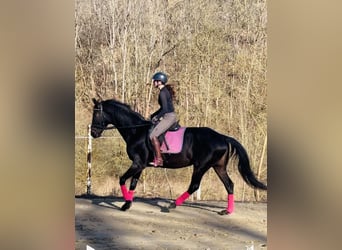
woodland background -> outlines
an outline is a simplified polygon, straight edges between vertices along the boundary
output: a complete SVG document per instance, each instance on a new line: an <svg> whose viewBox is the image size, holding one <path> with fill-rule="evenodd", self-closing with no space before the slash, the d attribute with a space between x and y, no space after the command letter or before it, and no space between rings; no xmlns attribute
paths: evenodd
<svg viewBox="0 0 342 250"><path fill-rule="evenodd" d="M267 183L267 85L266 81L267 39L266 29L267 19L266 0L260 0L117 0L76 0L75 5L75 135L75 194L84 194L86 189L87 155L87 140L77 136L87 136L87 126L91 122L93 97L105 99L114 98L126 103L147 118L158 108L156 90L152 87L151 76L157 71L165 71L176 92L175 108L182 126L206 126L233 137L242 143L249 155L253 170L261 181ZM131 165L126 155L124 142L115 130L104 131L103 138L93 140L92 177L92 192L98 195L121 195L118 179ZM192 167L182 169L172 170L146 168L136 189L136 196L175 198L186 190L190 182ZM228 172L235 184L235 200L250 201L267 199L266 192L255 192L243 182L233 161L229 165ZM223 185L211 169L203 178L201 186L201 198L208 200L226 200L227 194Z"/></svg>

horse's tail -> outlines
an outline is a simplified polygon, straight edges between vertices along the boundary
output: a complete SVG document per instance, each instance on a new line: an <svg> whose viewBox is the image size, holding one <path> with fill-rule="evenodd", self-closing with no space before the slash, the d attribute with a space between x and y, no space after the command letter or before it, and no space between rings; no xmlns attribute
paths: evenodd
<svg viewBox="0 0 342 250"><path fill-rule="evenodd" d="M242 177L247 184L254 188L262 189L263 190L267 190L267 186L256 179L255 175L254 174L251 169L248 155L245 149L244 148L238 141L231 137L227 137L227 141L230 146L230 155L234 155L237 156L238 160L238 169Z"/></svg>

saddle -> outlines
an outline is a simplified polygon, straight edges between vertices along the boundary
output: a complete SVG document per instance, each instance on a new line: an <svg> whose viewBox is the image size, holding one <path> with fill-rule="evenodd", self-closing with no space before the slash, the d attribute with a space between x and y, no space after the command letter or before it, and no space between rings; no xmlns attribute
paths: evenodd
<svg viewBox="0 0 342 250"><path fill-rule="evenodd" d="M175 131L179 130L180 126L181 127L179 123L179 121L177 121L172 125L171 126L164 134L168 131Z"/></svg>
<svg viewBox="0 0 342 250"><path fill-rule="evenodd" d="M164 143L165 145L165 146L168 152L168 150L170 150L169 144L168 143L166 139L166 133L169 131L173 132L178 131L181 127L179 123L179 121L176 121L170 128L158 137L158 139L160 143L161 147Z"/></svg>
<svg viewBox="0 0 342 250"><path fill-rule="evenodd" d="M181 151L183 143L183 136L186 128L180 126L179 121L177 121L166 131L158 137L158 138L160 145L161 153L169 153L173 154L178 153ZM154 126L150 129L150 133L153 130Z"/></svg>
<svg viewBox="0 0 342 250"><path fill-rule="evenodd" d="M160 146L161 144L160 149L162 154L177 154L181 152L182 151L184 135L185 133L186 127L181 127L177 121L171 128L161 135L159 136Z"/></svg>

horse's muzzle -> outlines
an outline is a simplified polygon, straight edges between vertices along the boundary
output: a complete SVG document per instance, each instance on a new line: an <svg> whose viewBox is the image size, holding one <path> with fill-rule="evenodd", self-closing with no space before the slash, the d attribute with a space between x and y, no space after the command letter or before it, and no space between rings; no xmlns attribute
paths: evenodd
<svg viewBox="0 0 342 250"><path fill-rule="evenodd" d="M103 131L96 128L92 127L91 130L91 135L93 138L97 138L101 136L102 132Z"/></svg>

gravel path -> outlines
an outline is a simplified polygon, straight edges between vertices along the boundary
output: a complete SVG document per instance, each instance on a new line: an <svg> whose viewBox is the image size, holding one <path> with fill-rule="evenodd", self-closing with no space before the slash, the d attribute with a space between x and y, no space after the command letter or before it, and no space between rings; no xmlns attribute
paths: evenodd
<svg viewBox="0 0 342 250"><path fill-rule="evenodd" d="M241 250L248 249L246 246L253 244L255 249L267 249L267 203L235 203L235 212L231 215L221 216L216 213L225 208L227 202L202 201L186 202L181 206L168 212L163 212L170 202L169 200L159 199L136 198L131 208L126 213L119 210L123 202L122 198L94 198L90 199L80 198L75 198L75 222L76 238L75 249L85 250L87 245L97 250L123 249L204 249L208 250L219 249Z"/></svg>

